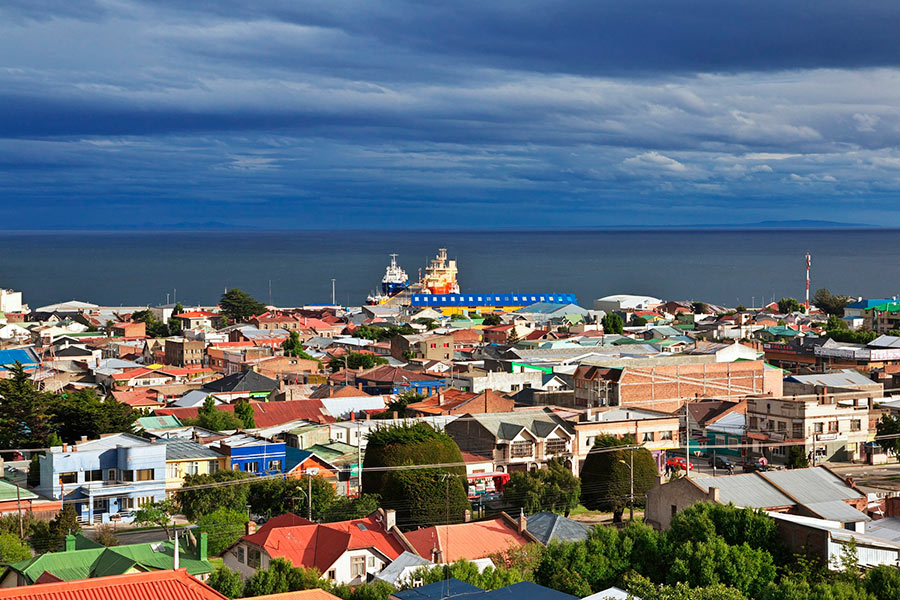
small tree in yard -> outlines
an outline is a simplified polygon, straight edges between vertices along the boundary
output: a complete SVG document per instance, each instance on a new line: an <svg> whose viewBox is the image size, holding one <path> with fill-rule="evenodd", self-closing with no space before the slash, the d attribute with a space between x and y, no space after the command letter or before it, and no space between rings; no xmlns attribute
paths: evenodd
<svg viewBox="0 0 900 600"><path fill-rule="evenodd" d="M227 316L230 321L237 322L242 322L252 316L262 314L266 309L265 305L259 302L248 293L237 288L234 288L224 293L220 300L219 305L223 314Z"/></svg>
<svg viewBox="0 0 900 600"><path fill-rule="evenodd" d="M249 519L245 511L237 511L226 508L219 508L218 510L203 516L196 522L200 531L208 533L208 552L210 556L218 556L244 535L245 525Z"/></svg>
<svg viewBox="0 0 900 600"><path fill-rule="evenodd" d="M615 313L608 313L601 320L602 329L604 334L622 334L624 330L624 323L621 317Z"/></svg>
<svg viewBox="0 0 900 600"><path fill-rule="evenodd" d="M169 499L162 500L144 504L134 512L134 522L140 525L160 527L164 530L168 539L172 539L174 531L174 526L172 523L172 517L178 513L178 506L173 500Z"/></svg>
<svg viewBox="0 0 900 600"><path fill-rule="evenodd" d="M887 436L900 434L900 416L893 416L886 414L878 422L876 428L878 439L878 443L887 453L897 455L900 448L900 437L884 437Z"/></svg>
<svg viewBox="0 0 900 600"><path fill-rule="evenodd" d="M111 524L102 524L97 529L95 537L95 541L107 547L118 546L120 543Z"/></svg>
<svg viewBox="0 0 900 600"><path fill-rule="evenodd" d="M2 533L0 536L0 563L7 564L28 559L32 557L31 552L26 544L18 535L10 533Z"/></svg>
<svg viewBox="0 0 900 600"><path fill-rule="evenodd" d="M513 474L503 494L503 498L517 508L521 508L528 514L544 511L561 511L566 514L580 502L581 481L558 459L552 459L547 463L547 468L529 472Z"/></svg>
<svg viewBox="0 0 900 600"><path fill-rule="evenodd" d="M210 576L206 583L211 587L228 598L233 599L242 597L244 582L240 574L223 565L218 567Z"/></svg>
<svg viewBox="0 0 900 600"><path fill-rule="evenodd" d="M254 413L254 407L250 402L242 398L237 401L235 408L235 416L241 420L244 429L252 429L256 427Z"/></svg>
<svg viewBox="0 0 900 600"><path fill-rule="evenodd" d="M592 451L588 456L581 471L582 493L582 502L588 509L612 511L615 522L621 522L623 512L628 505L630 497L631 476L630 467L633 463L634 475L634 497L635 505L642 505L646 494L658 481L658 470L655 459L647 448L628 449L619 447L634 445L634 440L628 436L620 439L607 435L597 437Z"/></svg>
<svg viewBox="0 0 900 600"><path fill-rule="evenodd" d="M809 466L808 456L803 446L791 446L788 451L787 462L790 469L805 468Z"/></svg>
<svg viewBox="0 0 900 600"><path fill-rule="evenodd" d="M206 484L228 482L239 480L248 480L244 483L198 489L184 489L177 492L176 497L182 512L188 519L195 521L204 515L223 507L238 511L246 510L251 481L256 477L245 472L225 469L212 474L186 475L184 479L184 488Z"/></svg>

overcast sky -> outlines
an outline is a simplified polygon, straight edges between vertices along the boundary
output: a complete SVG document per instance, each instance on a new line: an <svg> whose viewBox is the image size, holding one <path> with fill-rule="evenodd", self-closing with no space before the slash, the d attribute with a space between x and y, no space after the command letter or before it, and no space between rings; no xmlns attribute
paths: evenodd
<svg viewBox="0 0 900 600"><path fill-rule="evenodd" d="M0 228L152 226L213 221L237 226L306 228L534 227L734 223L791 219L813 219L900 226L900 4L882 1L703 0L467 1L217 0L209 1L4 0L0 7L0 205Z"/></svg>

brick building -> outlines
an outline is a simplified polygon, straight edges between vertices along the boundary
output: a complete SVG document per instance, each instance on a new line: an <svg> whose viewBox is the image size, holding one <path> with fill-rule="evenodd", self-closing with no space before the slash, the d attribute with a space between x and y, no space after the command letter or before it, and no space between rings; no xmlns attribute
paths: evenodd
<svg viewBox="0 0 900 600"><path fill-rule="evenodd" d="M419 334L417 335L398 335L391 338L391 356L399 360L417 359L432 360L453 360L455 344L453 335Z"/></svg>
<svg viewBox="0 0 900 600"><path fill-rule="evenodd" d="M165 360L166 364L178 366L202 365L204 361L205 349L205 342L201 341L189 340L185 338L171 338L166 340L165 345Z"/></svg>
<svg viewBox="0 0 900 600"><path fill-rule="evenodd" d="M514 401L491 390L485 390L479 393L464 391L452 388L448 389L419 402L408 405L406 410L409 416L456 415L482 413L500 413L511 412L514 407Z"/></svg>

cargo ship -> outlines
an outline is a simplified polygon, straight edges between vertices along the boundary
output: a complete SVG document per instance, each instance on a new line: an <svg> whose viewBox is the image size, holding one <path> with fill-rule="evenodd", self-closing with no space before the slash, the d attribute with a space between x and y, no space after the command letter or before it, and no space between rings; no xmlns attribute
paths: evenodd
<svg viewBox="0 0 900 600"><path fill-rule="evenodd" d="M409 284L407 273L397 264L396 260L397 254L390 254L391 262L386 269L385 275L382 280L380 293L372 293L367 299L370 304L380 304L399 293L408 288Z"/></svg>
<svg viewBox="0 0 900 600"><path fill-rule="evenodd" d="M440 248L436 258L432 259L430 266L426 267L426 272L424 277L421 282L423 292L434 294L458 294L460 290L457 280L458 269L455 260L447 260L447 252L445 248Z"/></svg>

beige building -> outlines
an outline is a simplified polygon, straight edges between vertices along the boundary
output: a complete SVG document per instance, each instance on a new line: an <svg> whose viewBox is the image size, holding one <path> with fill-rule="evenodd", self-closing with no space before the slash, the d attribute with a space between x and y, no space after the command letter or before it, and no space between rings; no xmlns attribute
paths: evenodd
<svg viewBox="0 0 900 600"><path fill-rule="evenodd" d="M182 487L185 475L210 475L225 468L225 456L194 441L177 439L165 441L166 447L166 481L165 486L167 491L177 489Z"/></svg>
<svg viewBox="0 0 900 600"><path fill-rule="evenodd" d="M680 420L678 416L661 412L641 409L620 408L599 412L588 409L583 416L583 420L574 423L575 440L573 444L574 461L578 475L597 437L610 435L621 438L627 435L633 436L637 443L650 450L660 465L664 460L666 450L675 449L679 446L680 434Z"/></svg>

